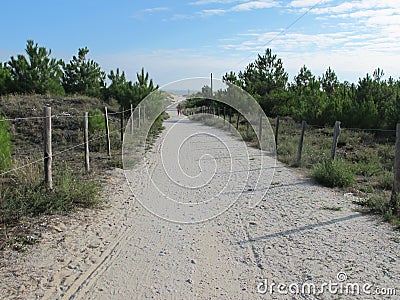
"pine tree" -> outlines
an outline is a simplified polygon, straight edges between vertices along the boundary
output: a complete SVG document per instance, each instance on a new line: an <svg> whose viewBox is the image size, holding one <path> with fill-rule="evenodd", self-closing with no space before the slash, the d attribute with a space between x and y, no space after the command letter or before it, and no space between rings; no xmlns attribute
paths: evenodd
<svg viewBox="0 0 400 300"><path fill-rule="evenodd" d="M26 49L27 58L23 55L18 55L17 58L11 57L8 65L12 80L10 91L20 93L35 93L44 94L48 93L53 94L63 94L64 92L61 82L63 61L50 58L51 50L48 50L44 47L39 47L37 43L35 44L33 40L28 40L27 43Z"/></svg>
<svg viewBox="0 0 400 300"><path fill-rule="evenodd" d="M72 60L67 64L64 69L63 84L64 88L67 93L78 94L82 94L95 97L100 97L105 84L105 73L101 69L98 63L86 57L90 50L87 47L83 48L78 48L78 56L73 56Z"/></svg>

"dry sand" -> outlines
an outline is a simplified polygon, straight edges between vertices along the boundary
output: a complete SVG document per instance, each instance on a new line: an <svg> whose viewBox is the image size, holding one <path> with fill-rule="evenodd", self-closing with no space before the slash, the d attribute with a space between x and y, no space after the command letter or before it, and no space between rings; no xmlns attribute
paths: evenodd
<svg viewBox="0 0 400 300"><path fill-rule="evenodd" d="M400 295L400 233L375 216L359 213L351 195L317 185L310 180L279 163L274 167L275 173L269 192L255 208L248 207L246 192L248 187L245 175L226 177L219 167L229 168L230 160L219 160L215 170L215 160L210 160L213 166L201 165L204 172L216 170L216 177L208 183L211 191L222 191L220 197L229 200L244 187L245 193L228 210L209 220L194 224L173 223L154 215L144 208L130 190L122 170L116 169L107 174L108 182L104 192L108 201L108 207L100 210L85 210L71 216L63 216L47 219L42 225L46 230L41 237L41 241L24 253L8 250L3 252L0 267L0 296L7 299L237 299L345 299L351 296L326 292L322 295L302 294L280 294L277 287L279 283L289 285L315 284L317 290L325 283L339 283L342 275L346 277L342 284L370 284L371 295L361 294L358 299L381 299L375 294L376 288L396 288ZM192 122L184 122L176 126L174 135L186 130L205 131L217 135L233 149L243 149L243 144L225 132ZM167 176L159 170L161 142L167 134L166 130L148 155L149 169L157 185L167 184ZM192 206L209 196L205 191L187 193L184 189L174 188L172 184L167 191L174 200L182 197ZM197 174L200 166L194 163L192 152L181 155L181 163L186 172ZM275 284L274 293L259 294L257 287L263 289L264 279ZM238 190L223 190L224 183L220 178L236 181ZM149 192L153 189L144 178L130 179L142 184L140 189ZM209 147L208 151L215 157L222 156L221 147ZM257 149L248 149L251 160L257 162ZM238 163L239 173L252 165ZM195 210L189 210L186 217L196 219ZM199 213L203 216L207 206L200 205ZM178 117L174 116L166 125L168 129ZM220 209L211 202L209 208L213 211ZM342 207L339 211L325 209L328 207ZM175 155L166 159L173 162ZM176 141L176 135L168 138ZM399 296L387 296L388 300ZM182 212L172 216L183 216Z"/></svg>

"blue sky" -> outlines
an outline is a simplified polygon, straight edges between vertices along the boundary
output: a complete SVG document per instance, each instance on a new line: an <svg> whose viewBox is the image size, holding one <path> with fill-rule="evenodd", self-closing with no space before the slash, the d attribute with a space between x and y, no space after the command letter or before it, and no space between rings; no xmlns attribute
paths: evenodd
<svg viewBox="0 0 400 300"><path fill-rule="evenodd" d="M11 55L23 53L27 39L32 39L39 44L51 49L55 57L70 60L79 47L87 46L90 50L89 57L98 61L105 71L119 67L127 73L129 79L135 80L135 74L144 66L156 83L163 85L173 81L190 77L207 76L212 72L219 79L225 72L241 70L268 47L282 59L291 81L304 63L316 75L320 75L330 66L335 70L340 80L354 81L378 67L382 68L387 76L400 77L400 0L394 0L284 0L268 0L250 1L246 0L126 1L77 0L63 1L3 1L0 22L2 41L0 45L0 61L8 61Z"/></svg>

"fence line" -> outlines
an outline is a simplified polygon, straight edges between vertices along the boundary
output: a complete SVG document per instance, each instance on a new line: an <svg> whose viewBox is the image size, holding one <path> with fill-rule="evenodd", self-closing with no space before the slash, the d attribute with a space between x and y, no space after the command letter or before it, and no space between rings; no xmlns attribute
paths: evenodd
<svg viewBox="0 0 400 300"><path fill-rule="evenodd" d="M339 136L341 130L353 130L383 132L396 132L396 130L380 129L374 129L376 128L371 129L351 128L340 128L340 121L336 121L333 131L333 138L331 150L331 159L334 160L336 152ZM302 121L297 154L296 161L297 165L301 163L301 158L305 131L306 127L313 128L328 128L325 126L314 125L312 124L308 124L304 121ZM275 144L277 150L278 146L279 122L280 118L279 115L276 119L275 128ZM232 123L232 109L233 108L229 107L229 123L233 124ZM212 113L211 107L201 107L201 113L207 110ZM238 125L241 113L237 112L236 128L238 129ZM260 119L259 132L261 130L261 121ZM398 137L400 140L400 133L398 133ZM399 177L399 187L400 185L400 174ZM250 122L246 120L246 124ZM400 147L399 149L399 157L400 155ZM260 132L258 136L261 136ZM400 192L400 186L399 188L399 194ZM260 114L260 118L262 118ZM399 159L400 162L400 156Z"/></svg>
<svg viewBox="0 0 400 300"><path fill-rule="evenodd" d="M97 136L90 139L85 134L86 130L86 117L88 121L89 117L101 116L101 115L105 116L105 114L90 116L85 112L84 116L71 116L63 115L63 117L71 117L82 118L85 120L84 125L84 142L54 153L52 153L51 136L51 120L55 118L59 117L59 115L51 115L51 107L45 107L44 116L38 117L29 117L9 119L3 119L0 121L8 121L31 120L44 120L43 126L44 130L43 140L44 144L43 148L44 150L44 154L42 158L0 173L0 177L1 176L11 173L37 163L44 162L45 168L45 180L46 186L50 189L52 189L52 171L51 167L53 158L70 151L83 146L85 147L85 169L89 172L89 143L103 138L118 132L122 132L122 128L117 129L107 133L103 135ZM122 114L127 111L130 113L131 109L127 110L111 114ZM123 122L120 123L123 125Z"/></svg>
<svg viewBox="0 0 400 300"><path fill-rule="evenodd" d="M30 117L7 118L4 118L0 119L0 122L11 122L29 120L36 120L45 119L48 117L42 116L32 116ZM50 115L52 119L67 118L79 118L84 119L86 115L74 115L67 112L62 112L64 113L54 115ZM127 109L122 111L116 112L108 112L108 115L113 115L124 114L131 111L131 109ZM94 115L89 115L88 118L91 118L100 116L104 116L104 112L100 114Z"/></svg>
<svg viewBox="0 0 400 300"><path fill-rule="evenodd" d="M43 162L45 158L46 157L42 157L42 158L37 160L12 169L4 172L2 173L0 173L0 176L19 170L23 168L31 165L37 163ZM83 143L78 144L65 149L52 154L52 156L53 158L60 155L70 151L77 148L81 147L85 145L84 141ZM89 143L103 138L107 136L104 134L105 135L98 136L87 141L89 142ZM116 133L120 131L120 129L116 129L118 130L111 131L110 134L112 134Z"/></svg>
<svg viewBox="0 0 400 300"><path fill-rule="evenodd" d="M29 117L9 119L4 119L0 121L38 120L43 119L45 124L44 128L48 128L45 131L51 132L51 119L60 117L73 118L82 118L85 120L84 124L86 125L86 118L104 115L106 126L106 134L96 137L90 139L85 135L86 129L84 131L84 142L57 152L54 154L45 142L46 147L44 150L43 158L4 172L0 174L1 176L33 164L44 161L46 166L45 171L46 184L50 188L52 187L51 178L49 181L48 177L51 177L51 168L52 158L79 147L85 146L85 167L88 172L90 170L89 163L89 143L93 141L107 137L107 153L110 158L111 154L111 149L110 134L114 134L119 131L121 135L121 142L123 137L124 115L125 112L129 112L130 116L134 109L131 107L125 110L117 112L109 113L106 106L105 108L105 112L97 115L89 116L86 111L83 116L77 115L66 115L69 113L65 113L54 115L49 115ZM297 162L300 163L303 140L304 130L306 126L312 128L327 128L319 125L308 124L304 122L304 129L302 124L302 129L299 142L297 158ZM108 115L119 115L121 116L120 122L120 128L111 132L109 131L108 120ZM394 130L378 129L343 128L339 130L352 130L371 131L394 132ZM334 137L331 152L331 158L334 159L339 133L334 133ZM277 117L275 125L275 139L276 147L278 146L279 122L279 117ZM217 113L209 107L202 107L200 112L209 111L207 112ZM232 109L229 107L229 119L232 123ZM239 113L235 122L238 128L240 117ZM259 123L262 124L262 116L260 115ZM224 118L226 118L226 111L224 106ZM47 126L50 122L50 131ZM219 110L217 115L220 115ZM49 139L47 136L47 142ZM259 134L261 137L261 132Z"/></svg>
<svg viewBox="0 0 400 300"><path fill-rule="evenodd" d="M352 127L342 127L340 128L341 130L368 131L389 132L396 133L396 130L392 129L371 128L365 128L367 129ZM206 106L201 106L203 107L198 107L197 113L204 113L206 112L210 114L212 113L211 105L210 107ZM312 124L307 123L306 125L307 127L323 129L328 127L326 126ZM232 123L233 112L231 107L230 106L228 110L229 114L229 123ZM282 120L282 116L278 116L277 115L276 120L278 119ZM277 121L278 123L278 127L279 125L279 121ZM189 113L192 114L192 111ZM277 136L276 133L275 136ZM225 110L225 105L224 108ZM276 127L276 122L275 125Z"/></svg>

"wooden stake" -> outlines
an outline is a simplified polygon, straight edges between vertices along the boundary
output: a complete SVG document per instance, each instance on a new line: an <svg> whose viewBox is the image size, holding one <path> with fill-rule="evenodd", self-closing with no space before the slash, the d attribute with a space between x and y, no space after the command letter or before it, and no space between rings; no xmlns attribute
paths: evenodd
<svg viewBox="0 0 400 300"><path fill-rule="evenodd" d="M89 151L89 142L88 138L89 134L88 125L88 112L85 112L84 119L84 135L85 153L85 168L86 172L89 172L90 170Z"/></svg>
<svg viewBox="0 0 400 300"><path fill-rule="evenodd" d="M399 197L400 189L400 123L398 123L396 127L396 137L395 148L394 171L394 179L391 198L390 202L390 206L392 210L392 214L395 215L399 215L400 213L400 205L398 195Z"/></svg>
<svg viewBox="0 0 400 300"><path fill-rule="evenodd" d="M141 122L141 105L139 105L138 108L138 128L140 128Z"/></svg>
<svg viewBox="0 0 400 300"><path fill-rule="evenodd" d="M110 134L109 126L108 115L108 111L106 106L105 109L105 124L106 130L107 146L107 154L110 158L111 156L111 151Z"/></svg>
<svg viewBox="0 0 400 300"><path fill-rule="evenodd" d="M122 108L120 116L120 136L121 142L123 142L124 128L124 109Z"/></svg>
<svg viewBox="0 0 400 300"><path fill-rule="evenodd" d="M331 159L334 160L336 152L336 151L338 140L340 133L340 121L336 121L334 127L333 142L331 150Z"/></svg>
<svg viewBox="0 0 400 300"><path fill-rule="evenodd" d="M276 148L277 150L278 145L278 141L279 125L279 120L280 122L279 116L277 116L275 126L275 140Z"/></svg>
<svg viewBox="0 0 400 300"><path fill-rule="evenodd" d="M44 120L44 164L45 182L46 186L50 191L53 187L52 182L52 148L51 115L51 107L45 107L44 112L45 117Z"/></svg>
<svg viewBox="0 0 400 300"><path fill-rule="evenodd" d="M302 121L301 131L300 136L298 147L297 158L296 160L299 165L301 161L301 160L303 144L304 134L306 125L306 121Z"/></svg>
<svg viewBox="0 0 400 300"><path fill-rule="evenodd" d="M133 106L134 105L130 104L130 119L131 123L130 121L131 129L131 133L132 135L134 130L133 123Z"/></svg>
<svg viewBox="0 0 400 300"><path fill-rule="evenodd" d="M232 118L232 108L229 108L229 132L231 130Z"/></svg>
<svg viewBox="0 0 400 300"><path fill-rule="evenodd" d="M259 115L259 121L258 132L259 146L261 150L262 147L262 113L260 110Z"/></svg>

